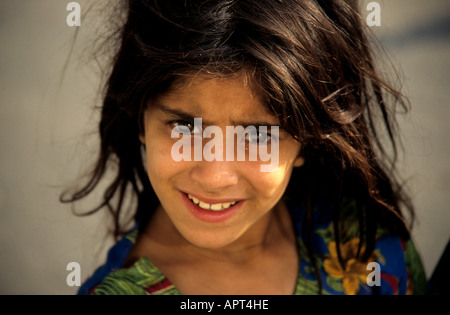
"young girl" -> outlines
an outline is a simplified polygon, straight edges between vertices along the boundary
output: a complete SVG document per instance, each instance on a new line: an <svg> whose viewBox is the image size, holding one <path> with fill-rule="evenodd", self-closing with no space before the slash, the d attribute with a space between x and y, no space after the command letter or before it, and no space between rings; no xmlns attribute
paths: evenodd
<svg viewBox="0 0 450 315"><path fill-rule="evenodd" d="M382 80L375 68L371 50L355 1L289 0L190 0L129 0L123 5L127 19L120 31L120 44L106 88L100 124L101 152L90 180L81 190L64 201L77 201L91 193L111 168L117 174L104 193L104 199L94 211L106 207L115 217L115 237L123 236L124 199L135 197L135 227L111 248L106 262L81 287L79 294L407 294L426 293L426 282L420 259L410 238L410 232L402 211L406 210L412 219L412 207L393 175L395 158L389 159L388 151L396 152L394 113L397 105L406 107L402 95ZM279 159L271 171L262 171L270 162L259 154L256 159L249 158L251 150L264 148ZM255 126L257 132L230 135L227 128ZM214 158L195 157L195 152L204 153L212 137L215 145L208 149ZM205 132L210 126L216 132L214 137Z"/></svg>

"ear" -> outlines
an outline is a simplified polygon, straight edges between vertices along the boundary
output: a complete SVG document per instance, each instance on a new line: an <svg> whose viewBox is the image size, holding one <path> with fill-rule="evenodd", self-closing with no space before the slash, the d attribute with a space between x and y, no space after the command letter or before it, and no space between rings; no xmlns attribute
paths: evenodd
<svg viewBox="0 0 450 315"><path fill-rule="evenodd" d="M295 167L299 167L303 165L305 161L303 157L301 156L297 156L295 160L294 159L294 163L293 166Z"/></svg>

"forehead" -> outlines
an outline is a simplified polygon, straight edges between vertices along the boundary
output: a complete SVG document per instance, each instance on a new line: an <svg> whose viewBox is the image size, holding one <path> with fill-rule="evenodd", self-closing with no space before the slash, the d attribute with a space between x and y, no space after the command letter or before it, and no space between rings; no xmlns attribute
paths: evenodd
<svg viewBox="0 0 450 315"><path fill-rule="evenodd" d="M266 109L258 92L253 88L254 84L245 75L237 75L222 77L213 77L206 75L195 75L178 79L167 92L158 97L158 102L160 102L165 106L178 108L190 112L193 116L200 117L213 121L229 121L256 120L263 120L268 121L272 125L278 124L278 119Z"/></svg>

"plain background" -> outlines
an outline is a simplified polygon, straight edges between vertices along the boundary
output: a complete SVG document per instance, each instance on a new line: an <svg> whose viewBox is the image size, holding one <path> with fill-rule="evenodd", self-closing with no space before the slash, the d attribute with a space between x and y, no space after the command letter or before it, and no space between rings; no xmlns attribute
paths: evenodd
<svg viewBox="0 0 450 315"><path fill-rule="evenodd" d="M79 262L83 280L105 259L105 248L111 241L105 241L107 217L102 213L83 218L74 216L69 205L59 203L59 194L90 166L96 155L98 110L100 79L98 70L90 61L90 52L101 18L92 13L82 22L72 56L63 77L63 69L72 47L75 29L66 25L68 0L0 0L0 265L0 294L74 294L78 288L66 285L68 262ZM450 0L386 0L380 1L382 26L374 28L390 54L403 70L404 93L409 96L412 108L410 115L401 119L406 154L401 157L400 171L407 183L417 210L417 221L413 233L416 244L422 255L426 273L429 278L450 236L450 166L449 161L450 107L448 99L450 95ZM89 1L78 1L85 10ZM363 17L369 12L362 10Z"/></svg>

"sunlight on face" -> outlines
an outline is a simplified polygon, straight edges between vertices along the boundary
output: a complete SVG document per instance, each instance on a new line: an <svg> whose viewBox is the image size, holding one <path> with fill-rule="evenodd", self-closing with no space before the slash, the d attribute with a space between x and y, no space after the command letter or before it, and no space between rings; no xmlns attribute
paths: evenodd
<svg viewBox="0 0 450 315"><path fill-rule="evenodd" d="M208 126L217 126L225 136L227 126L245 125L249 126L264 123L269 126L278 126L278 119L267 112L259 99L240 76L229 78L211 78L194 75L191 79L151 101L144 120L145 134L140 138L146 147L146 164L150 181L160 201L164 212L181 235L192 244L204 248L220 248L237 241L245 235L258 232L262 227L264 220L269 220L269 213L278 203L286 188L294 166L303 165L303 159L299 156L300 144L284 131L280 129L279 136L279 158L278 167L270 172L261 172L263 161L237 160L209 161L203 160L175 161L171 156L171 150L178 140L171 137L173 129L179 127L194 128L193 118L202 118L204 128ZM223 148L226 148L226 139L223 139Z"/></svg>

